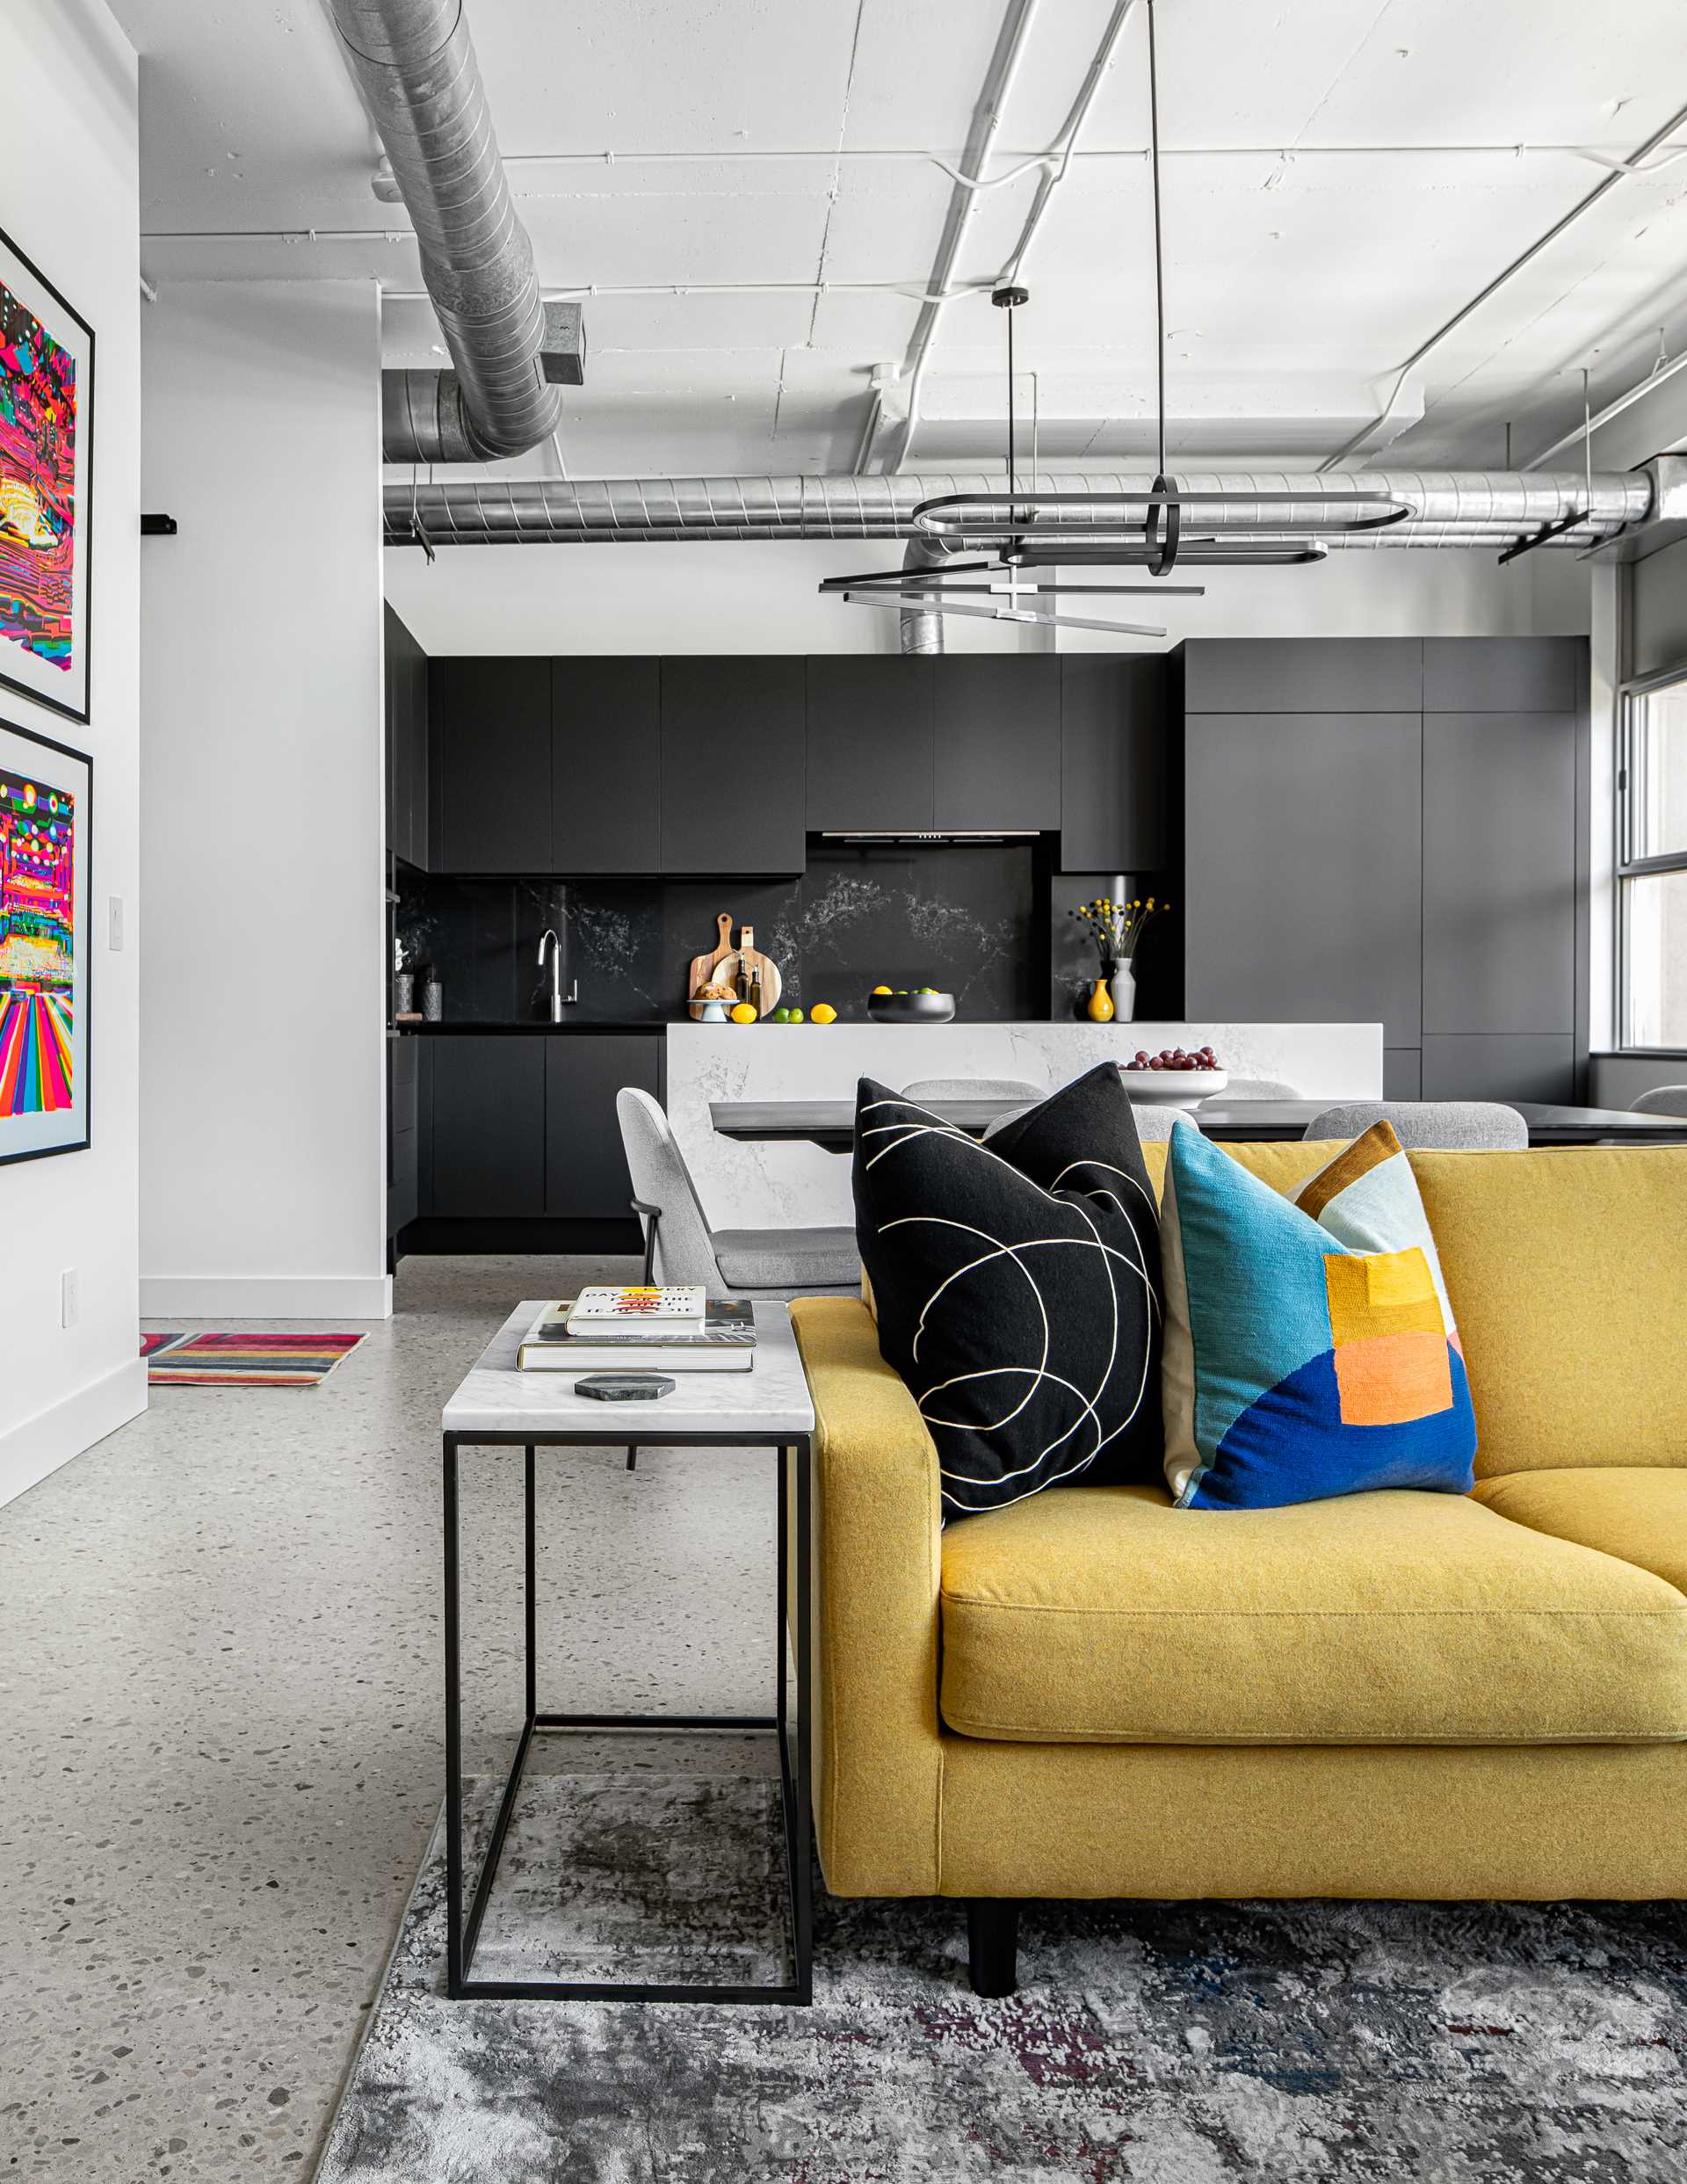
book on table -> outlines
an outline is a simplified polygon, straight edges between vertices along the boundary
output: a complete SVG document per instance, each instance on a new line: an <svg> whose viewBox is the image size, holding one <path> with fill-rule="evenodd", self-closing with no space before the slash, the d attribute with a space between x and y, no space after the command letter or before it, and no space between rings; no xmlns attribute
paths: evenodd
<svg viewBox="0 0 1687 2184"><path fill-rule="evenodd" d="M704 1312L693 1322L670 1321L664 1327L620 1320L606 1327L602 1322L580 1324L573 1299L547 1304L519 1346L518 1362L521 1369L582 1372L597 1371L727 1372L751 1370L755 1360L756 1337L753 1304L747 1300L706 1300Z"/></svg>
<svg viewBox="0 0 1687 2184"><path fill-rule="evenodd" d="M702 1284L690 1285L600 1285L585 1288L568 1306L567 1319L571 1331L639 1332L670 1331L700 1334L705 1324L706 1291Z"/></svg>

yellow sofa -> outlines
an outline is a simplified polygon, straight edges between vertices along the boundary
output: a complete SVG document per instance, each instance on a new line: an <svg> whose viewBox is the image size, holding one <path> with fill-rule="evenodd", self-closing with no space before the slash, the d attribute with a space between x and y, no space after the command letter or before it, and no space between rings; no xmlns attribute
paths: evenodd
<svg viewBox="0 0 1687 2184"><path fill-rule="evenodd" d="M827 1884L840 1896L940 1895L967 1899L974 1985L1003 1993L1014 1984L1017 1899L1031 1897L1687 1897L1687 1148L1412 1153L1466 1353L1481 1443L1470 1498L1388 1491L1269 1512L1178 1512L1159 1487L1064 1488L941 1528L936 1452L911 1397L880 1353L869 1310L852 1297L801 1299L793 1311L816 1406L815 1815ZM1227 1150L1279 1188L1310 1174L1333 1147L1257 1144ZM1166 1149L1145 1148L1157 1185Z"/></svg>

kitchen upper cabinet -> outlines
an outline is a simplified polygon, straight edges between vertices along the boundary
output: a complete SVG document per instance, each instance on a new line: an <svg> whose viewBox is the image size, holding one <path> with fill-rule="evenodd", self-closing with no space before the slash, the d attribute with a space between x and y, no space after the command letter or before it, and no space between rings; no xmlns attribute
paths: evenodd
<svg viewBox="0 0 1687 2184"><path fill-rule="evenodd" d="M1575 1023L1576 764L1581 721L1575 712L1430 711L1423 715L1423 1029L1426 1034L1571 1034Z"/></svg>
<svg viewBox="0 0 1687 2184"><path fill-rule="evenodd" d="M965 656L935 658L935 740L931 823L941 831L1051 831L1061 826L1062 815L1062 742L1060 657L1051 655Z"/></svg>
<svg viewBox="0 0 1687 2184"><path fill-rule="evenodd" d="M948 664L922 657L815 656L807 660L807 825L810 831L930 831L934 826L934 689L938 671Z"/></svg>
<svg viewBox="0 0 1687 2184"><path fill-rule="evenodd" d="M553 1041L542 1034L515 1036L466 1034L430 1040L431 1135L431 1213L446 1216L490 1217L536 1215L544 1212L546 1186L546 1049Z"/></svg>
<svg viewBox="0 0 1687 2184"><path fill-rule="evenodd" d="M1068 655L1054 663L1061 669L1060 812L1061 870L1071 872L1148 872L1172 863L1168 834L1169 756L1172 746L1167 715L1167 663L1159 656Z"/></svg>
<svg viewBox="0 0 1687 2184"><path fill-rule="evenodd" d="M1589 641L1580 637L1488 637L1423 639L1423 706L1425 712L1577 712L1586 705L1589 693Z"/></svg>
<svg viewBox="0 0 1687 2184"><path fill-rule="evenodd" d="M412 635L389 606L385 608L386 746L387 820L387 844L390 853L424 869L428 864L428 748L427 659Z"/></svg>
<svg viewBox="0 0 1687 2184"><path fill-rule="evenodd" d="M431 868L448 873L543 873L552 869L552 742L550 661L540 658L459 657L432 660L429 677Z"/></svg>
<svg viewBox="0 0 1687 2184"><path fill-rule="evenodd" d="M552 662L550 870L559 873L651 874L660 869L660 664L655 658L627 657L561 657Z"/></svg>
<svg viewBox="0 0 1687 2184"><path fill-rule="evenodd" d="M1191 715L1185 721L1185 861L1182 912L1185 945L1185 1007L1191 1019L1381 1021L1387 1047L1417 1047L1422 1013L1422 715L1415 712Z"/></svg>
<svg viewBox="0 0 1687 2184"><path fill-rule="evenodd" d="M1423 703L1423 639L1315 639L1284 638L1252 640L1190 640L1184 648L1184 700L1188 713L1350 713L1419 710Z"/></svg>
<svg viewBox="0 0 1687 2184"><path fill-rule="evenodd" d="M633 1187L624 1152L616 1109L616 1094L624 1085L641 1088L659 1098L662 1038L631 1034L545 1039L545 1211L548 1215L604 1220L629 1220Z"/></svg>
<svg viewBox="0 0 1687 2184"><path fill-rule="evenodd" d="M800 657L670 657L661 662L660 870L667 874L786 874L802 871L806 861L805 762L805 663Z"/></svg>

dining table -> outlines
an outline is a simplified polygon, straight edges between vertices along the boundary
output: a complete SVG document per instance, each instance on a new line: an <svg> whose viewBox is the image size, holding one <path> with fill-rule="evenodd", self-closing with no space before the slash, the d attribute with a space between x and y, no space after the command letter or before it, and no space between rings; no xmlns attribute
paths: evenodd
<svg viewBox="0 0 1687 2184"><path fill-rule="evenodd" d="M784 1099L713 1101L709 1108L713 1131L724 1137L743 1143L807 1143L840 1155L853 1150L855 1105L851 1099ZM1506 1101L1525 1121L1531 1147L1687 1143L1687 1118L1546 1102ZM1184 1111L1208 1138L1222 1142L1285 1142L1304 1139L1309 1124L1332 1102L1317 1099L1227 1099L1220 1094ZM977 1137L993 1123L1024 1108L1023 1100L943 1099L919 1103L938 1119Z"/></svg>

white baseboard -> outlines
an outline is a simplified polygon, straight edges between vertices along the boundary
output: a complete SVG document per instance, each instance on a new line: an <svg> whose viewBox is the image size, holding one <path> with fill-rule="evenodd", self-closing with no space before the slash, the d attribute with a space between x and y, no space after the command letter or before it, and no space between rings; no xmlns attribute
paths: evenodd
<svg viewBox="0 0 1687 2184"><path fill-rule="evenodd" d="M146 1361L137 1356L0 1436L0 1506L10 1501L146 1410L148 1399Z"/></svg>
<svg viewBox="0 0 1687 2184"><path fill-rule="evenodd" d="M172 1319L387 1319L392 1316L392 1278L386 1276L264 1277L260 1276L141 1276L140 1283L141 1316L145 1320L165 1323Z"/></svg>

